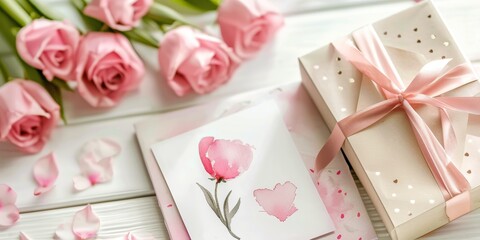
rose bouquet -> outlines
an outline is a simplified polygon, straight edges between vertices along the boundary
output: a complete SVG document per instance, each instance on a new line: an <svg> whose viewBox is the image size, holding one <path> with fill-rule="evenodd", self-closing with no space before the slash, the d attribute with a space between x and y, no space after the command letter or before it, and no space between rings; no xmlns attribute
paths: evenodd
<svg viewBox="0 0 480 240"><path fill-rule="evenodd" d="M175 0L170 3L193 8L200 12L216 10L220 32L216 36L208 34L182 14L158 0L70 0L82 17L82 22L75 25L53 12L39 0L1 0L0 5L0 34L13 50L15 61L7 63L0 57L0 73L5 83L0 88L0 141L6 141L29 153L40 152L60 118L66 120L63 112L62 91L76 92L91 106L97 108L109 108L118 105L126 94L137 89L142 82L145 70L143 62L134 49L132 41L158 49L159 74L177 96L183 96L189 93L206 94L228 82L241 62L251 57L269 41L283 24L283 17L265 0L226 0L222 2L210 0Z"/></svg>

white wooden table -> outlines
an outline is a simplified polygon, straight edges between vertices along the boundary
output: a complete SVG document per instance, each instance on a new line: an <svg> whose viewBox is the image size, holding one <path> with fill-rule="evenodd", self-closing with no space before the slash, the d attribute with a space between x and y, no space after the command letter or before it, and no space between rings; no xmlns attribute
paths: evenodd
<svg viewBox="0 0 480 240"><path fill-rule="evenodd" d="M297 57L359 27L394 13L413 4L413 1L346 0L342 1L316 0L275 0L286 15L286 23L276 40L254 58L243 64L229 83L210 95L177 98L159 77L156 56L151 49L140 45L136 46L146 64L148 72L138 92L128 95L119 106L108 111L98 111L89 107L75 95L69 94L65 96L65 104L69 125L58 128L44 151L37 155L19 158L17 153L0 148L0 183L7 183L18 192L17 204L21 211L21 220L13 227L0 231L0 239L18 239L19 231L24 231L34 239L50 239L58 225L72 216L74 212L86 204L91 203L103 222L100 234L101 238L119 237L129 231L141 234L148 234L160 239L168 239L163 222L145 166L134 135L133 123L146 119L152 114L204 103L239 93L265 87L274 87L283 83L301 81L297 67ZM79 173L74 154L87 140L108 137L119 142L123 148L121 156L116 160L114 181L79 193L73 191L71 177ZM438 7L468 57L475 62L480 63L480 0L437 0ZM60 173L56 188L48 194L39 198L33 196L34 181L31 176L32 165L37 159L51 151L55 151L58 157ZM475 211L436 231L429 237L433 239L452 239L461 234L462 239L474 239L480 232L475 225L480 219L480 211ZM58 12L75 22L76 16L75 10L68 4L68 0L43 0L50 3ZM365 198L366 205L380 239L388 239L388 235L369 201ZM8 59L10 53L0 41L0 57Z"/></svg>

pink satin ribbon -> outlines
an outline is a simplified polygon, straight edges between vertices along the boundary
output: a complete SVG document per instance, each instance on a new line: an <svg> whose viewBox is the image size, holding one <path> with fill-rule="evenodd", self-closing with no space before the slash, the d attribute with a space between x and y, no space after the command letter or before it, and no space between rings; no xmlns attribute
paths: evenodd
<svg viewBox="0 0 480 240"><path fill-rule="evenodd" d="M358 49L351 40L341 40L332 43L338 52L373 82L379 93L386 99L355 113L343 119L336 124L328 140L319 153L316 160L316 170L320 171L326 167L340 150L346 138L370 126L385 117L395 109L400 108L404 111L410 123L422 153L446 200L447 216L452 220L470 211L470 184L453 163L450 158L456 146L456 139L447 110L452 110L474 114L480 114L480 98L472 97L442 97L441 95L477 79L468 64L460 64L445 72L446 67L451 59L437 60L426 63L409 85L405 86L378 36L371 25L352 33ZM443 145L439 142L426 123L414 109L415 105L430 105L439 108L443 134Z"/></svg>

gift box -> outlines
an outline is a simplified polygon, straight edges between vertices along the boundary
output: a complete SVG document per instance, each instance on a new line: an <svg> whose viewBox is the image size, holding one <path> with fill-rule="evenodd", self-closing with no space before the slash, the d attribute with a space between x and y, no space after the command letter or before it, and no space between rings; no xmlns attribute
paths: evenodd
<svg viewBox="0 0 480 240"><path fill-rule="evenodd" d="M415 239L478 207L480 198L479 182L472 175L479 175L464 162L469 154L464 152L469 113L478 114L479 98L473 98L480 88L470 63L460 51L433 4L426 1L385 19L359 29L329 45L302 56L299 60L303 82L332 133L329 140L317 157L316 170L322 172L331 157L341 147L368 193L393 239Z"/></svg>
<svg viewBox="0 0 480 240"><path fill-rule="evenodd" d="M294 142L312 178L332 220L336 228L335 232L321 237L322 240L350 239L361 239L368 240L377 238L347 164L341 153L336 156L319 178L312 172L314 161L319 145L323 144L328 136L328 129L322 121L320 115L305 89L298 83L279 86L274 89L264 89L231 97L221 101L172 112L155 115L151 119L135 124L136 133L143 154L147 169L151 178L170 238L174 240L190 239L177 207L149 146L155 143L191 130L218 119L273 98L280 110Z"/></svg>

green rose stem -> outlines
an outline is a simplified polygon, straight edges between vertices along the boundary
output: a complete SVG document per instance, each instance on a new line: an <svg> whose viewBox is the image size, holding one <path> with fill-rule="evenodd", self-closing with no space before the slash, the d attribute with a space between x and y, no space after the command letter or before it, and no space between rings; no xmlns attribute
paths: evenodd
<svg viewBox="0 0 480 240"><path fill-rule="evenodd" d="M32 21L32 19L26 11L14 0L1 0L0 3L0 8L7 14L19 25L23 27Z"/></svg>

